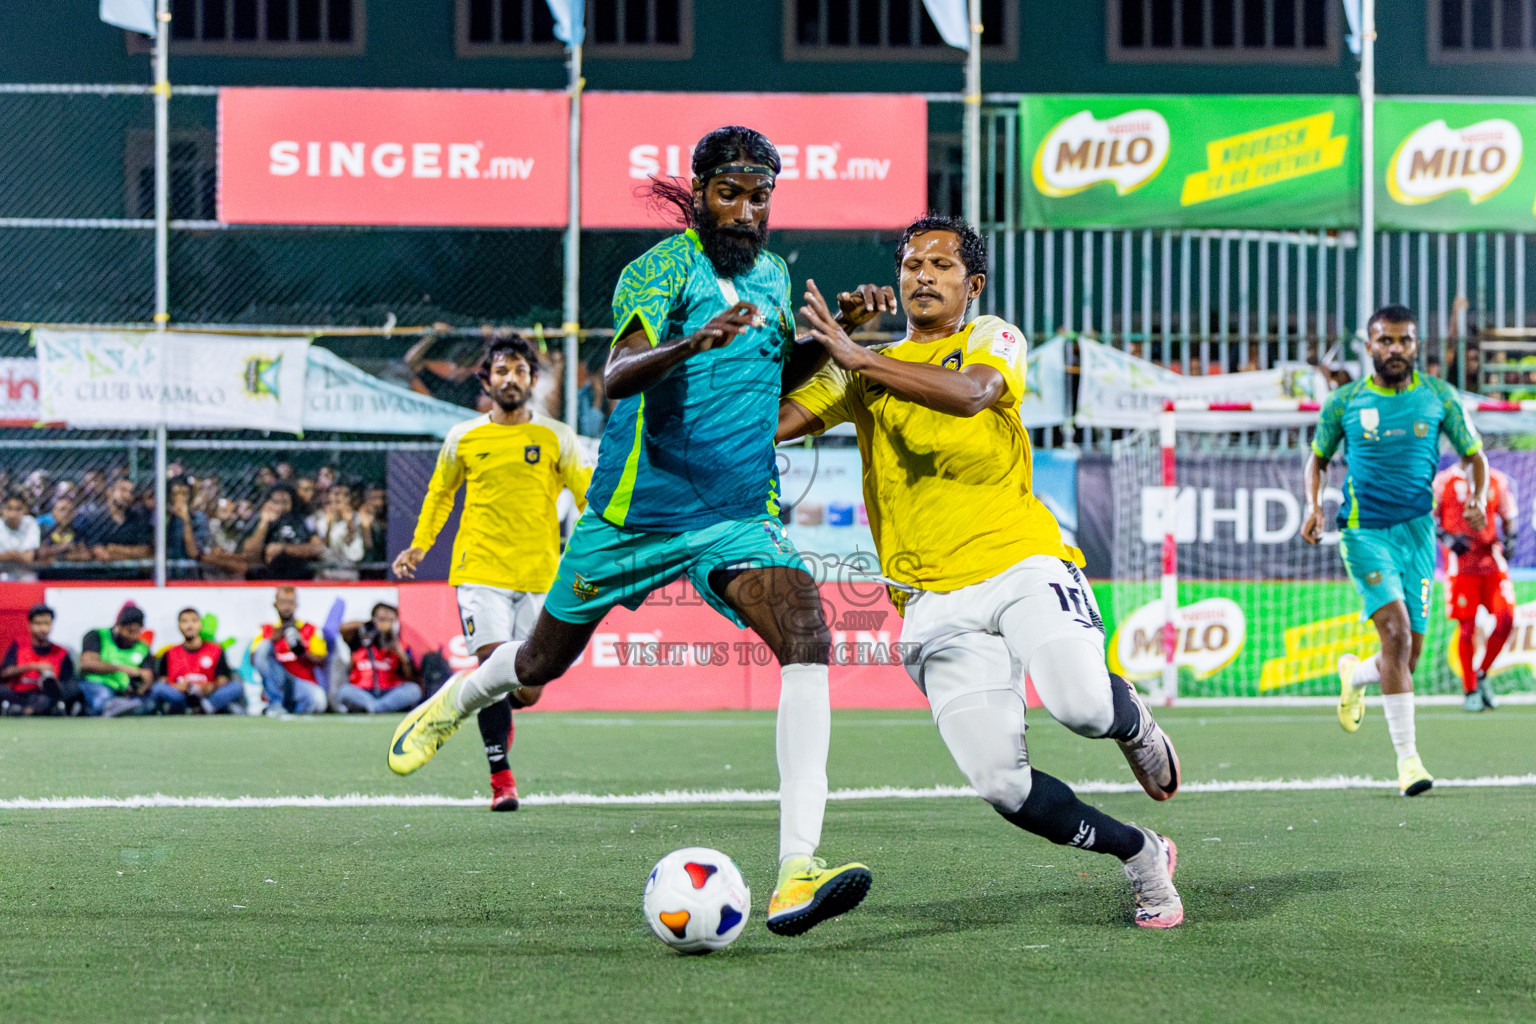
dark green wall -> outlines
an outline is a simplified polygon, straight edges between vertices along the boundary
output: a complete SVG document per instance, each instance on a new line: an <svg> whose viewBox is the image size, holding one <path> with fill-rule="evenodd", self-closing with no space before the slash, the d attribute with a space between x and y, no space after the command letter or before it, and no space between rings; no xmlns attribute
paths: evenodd
<svg viewBox="0 0 1536 1024"><path fill-rule="evenodd" d="M695 56L687 61L590 59L587 69L589 87L602 89L872 91L956 91L962 82L958 53L953 62L786 62L782 59L781 0L694 0ZM985 88L997 91L1172 92L1353 92L1356 88L1355 59L1343 49L1335 66L1111 64L1105 60L1105 9L1102 0L1020 0L1019 58L985 65ZM366 53L357 57L265 59L186 56L173 61L173 81L203 84L245 84L559 88L565 83L560 59L457 58L453 50L453 0L368 0ZM128 54L122 33L99 22L94 0L21 0L0 5L0 59L9 80L35 82L134 82L148 79L148 57ZM1383 93L1520 95L1536 93L1536 64L1432 65L1428 64L1425 0L1379 2L1378 81Z"/></svg>

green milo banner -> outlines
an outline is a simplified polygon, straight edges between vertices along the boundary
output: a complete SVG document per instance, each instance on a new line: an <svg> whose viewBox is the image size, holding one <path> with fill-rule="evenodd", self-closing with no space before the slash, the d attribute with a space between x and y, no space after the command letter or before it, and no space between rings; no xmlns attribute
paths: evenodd
<svg viewBox="0 0 1536 1024"><path fill-rule="evenodd" d="M1024 220L1027 227L1343 228L1358 223L1359 171L1359 102L1350 96L1154 95L1034 95L1021 100Z"/></svg>
<svg viewBox="0 0 1536 1024"><path fill-rule="evenodd" d="M1459 231L1536 231L1536 168L1523 163L1523 137L1529 134L1536 140L1536 102L1397 99L1376 102L1376 217L1378 227L1391 230Z"/></svg>
<svg viewBox="0 0 1536 1024"><path fill-rule="evenodd" d="M1360 602L1351 582L1345 580L1305 582L1271 581L1181 581L1176 653L1181 697L1222 697L1317 696L1337 694L1336 661L1345 652L1365 657L1380 648L1373 624L1359 620ZM1154 684L1163 667L1162 612L1156 584L1101 581L1093 585L1106 625L1111 670L1145 685ZM1536 583L1515 583L1517 605L1514 630L1489 674L1496 692L1536 689ZM1459 669L1455 666L1457 630L1444 614L1443 582L1436 584L1422 657L1415 674L1416 690L1422 693L1460 693ZM1476 657L1480 659L1489 620L1479 628Z"/></svg>

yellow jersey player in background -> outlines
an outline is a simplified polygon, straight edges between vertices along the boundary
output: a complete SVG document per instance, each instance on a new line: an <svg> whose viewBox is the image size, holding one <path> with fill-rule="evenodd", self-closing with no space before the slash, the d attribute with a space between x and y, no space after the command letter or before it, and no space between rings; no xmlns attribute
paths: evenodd
<svg viewBox="0 0 1536 1024"><path fill-rule="evenodd" d="M411 546L398 555L392 567L399 579L410 579L451 514L460 485L465 487L464 506L453 547L449 582L454 585L466 644L482 663L501 644L529 636L554 577L561 549L557 502L562 490L570 490L579 508L585 508L590 469L583 465L574 429L528 408L539 366L536 350L525 338L513 335L491 342L483 358L479 377L494 406L490 412L455 426L444 440L420 513ZM505 697L478 711L478 722L491 774L493 811L513 811L519 806L516 783L507 757L513 736L513 711Z"/></svg>
<svg viewBox="0 0 1536 1024"><path fill-rule="evenodd" d="M836 322L812 281L801 311L832 363L781 402L779 441L853 421L863 463L863 492L882 570L904 619L902 642L910 675L926 695L941 736L977 792L1011 823L1050 841L1120 857L1136 896L1138 926L1169 928L1183 921L1182 903L1172 881L1177 852L1173 842L1148 829L1123 823L1080 801L1067 784L1030 766L1025 745L1024 672L1052 716L1081 736L1116 739L1145 791L1156 800L1168 800L1178 788L1179 766L1173 747L1129 682L1107 672L1103 626L1092 591L1051 514L1032 492L1031 447L1018 409L1025 392L1026 341L1018 328L990 315L966 323L967 309L984 289L988 264L984 241L958 217L925 217L908 227L896 251L899 289L907 318L907 338L878 352L858 346Z"/></svg>

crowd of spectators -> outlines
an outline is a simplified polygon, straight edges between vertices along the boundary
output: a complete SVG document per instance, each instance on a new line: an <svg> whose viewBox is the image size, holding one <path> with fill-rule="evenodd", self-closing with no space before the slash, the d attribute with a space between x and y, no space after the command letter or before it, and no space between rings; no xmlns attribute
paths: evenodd
<svg viewBox="0 0 1536 1024"><path fill-rule="evenodd" d="M382 483L344 476L335 466L323 466L311 475L298 474L291 463L280 461L237 476L192 472L179 462L167 467L166 554L172 578L232 580L254 579L347 580L383 577L386 569L387 492ZM132 480L124 466L110 471L89 468L77 476L34 470L17 478L0 466L0 580L89 576L99 578L142 578L151 574L154 549L154 489L151 479Z"/></svg>
<svg viewBox="0 0 1536 1024"><path fill-rule="evenodd" d="M152 649L142 608L125 603L111 624L87 630L76 654L53 640L54 609L39 604L29 611L27 636L11 641L0 663L0 714L8 716L71 715L114 717L159 714L263 714L274 716L318 714L329 710L342 713L399 713L421 702L427 677L439 684L448 676L446 661L436 651L419 660L400 637L398 608L386 603L375 604L367 621L342 622L329 642L320 627L297 617L298 595L294 587L280 586L274 595L275 620L262 624L247 652L214 638L212 624L195 608L183 608L176 617L179 642Z"/></svg>

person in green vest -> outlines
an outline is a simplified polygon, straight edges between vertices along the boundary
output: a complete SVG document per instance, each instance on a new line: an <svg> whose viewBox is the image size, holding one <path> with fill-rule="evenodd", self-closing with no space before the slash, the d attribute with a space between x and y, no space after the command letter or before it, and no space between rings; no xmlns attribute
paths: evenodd
<svg viewBox="0 0 1536 1024"><path fill-rule="evenodd" d="M82 695L89 715L113 717L118 715L148 713L151 703L140 698L154 682L154 665L149 646L141 639L145 618L142 609L128 602L119 612L114 626L95 629L86 633L82 642L80 663Z"/></svg>

